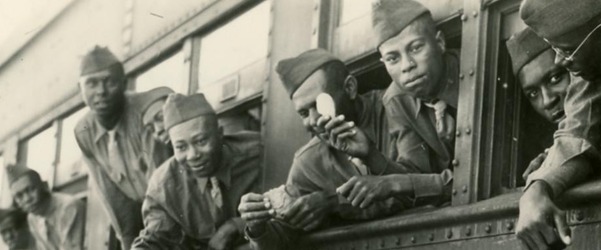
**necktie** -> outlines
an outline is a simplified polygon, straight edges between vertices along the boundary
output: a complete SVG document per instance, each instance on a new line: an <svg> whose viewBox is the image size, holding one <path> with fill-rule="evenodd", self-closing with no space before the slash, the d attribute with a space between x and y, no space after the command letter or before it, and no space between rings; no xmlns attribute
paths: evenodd
<svg viewBox="0 0 601 250"><path fill-rule="evenodd" d="M434 109L435 113L436 127L437 132L439 135L444 133L445 129L445 123L444 121L445 117L445 113L447 106L447 105L444 101L440 100L439 100L434 103L423 103L428 107Z"/></svg>
<svg viewBox="0 0 601 250"><path fill-rule="evenodd" d="M113 180L118 182L122 182L125 176L125 163L120 151L116 133L113 129L113 131L108 131L109 136L108 149L108 154L109 162L111 169L110 175Z"/></svg>
<svg viewBox="0 0 601 250"><path fill-rule="evenodd" d="M215 177L211 177L210 180L210 192L211 196L213 199L216 206L220 209L223 207L223 202L222 193L220 188L218 179Z"/></svg>

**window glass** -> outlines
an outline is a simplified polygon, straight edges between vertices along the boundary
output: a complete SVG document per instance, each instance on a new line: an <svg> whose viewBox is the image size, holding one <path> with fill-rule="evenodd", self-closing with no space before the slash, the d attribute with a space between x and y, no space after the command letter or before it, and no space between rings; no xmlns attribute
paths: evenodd
<svg viewBox="0 0 601 250"><path fill-rule="evenodd" d="M181 93L187 93L188 88L188 84L184 75L186 71L185 68L183 52L180 50L178 52L137 76L136 81L136 91L140 92L149 90L157 87L164 86L169 87L175 91Z"/></svg>
<svg viewBox="0 0 601 250"><path fill-rule="evenodd" d="M341 8L339 24L344 24L348 22L358 18L369 14L371 10L371 6L372 2L371 0L341 0Z"/></svg>
<svg viewBox="0 0 601 250"><path fill-rule="evenodd" d="M249 65L258 60L263 58L267 55L268 41L268 35L270 23L270 1L264 1L258 5L221 27L202 38L200 48L199 79L199 83L201 91L203 85L213 83Z"/></svg>
<svg viewBox="0 0 601 250"><path fill-rule="evenodd" d="M56 139L55 134L56 130L54 126L52 126L30 138L27 142L27 167L38 172L43 180L47 181L51 181L53 172L56 153Z"/></svg>
<svg viewBox="0 0 601 250"><path fill-rule="evenodd" d="M62 125L60 157L58 162L55 180L57 185L62 184L74 178L82 175L87 172L87 168L82 164L84 164L81 151L76 141L74 133L75 126L88 111L88 108L83 108L70 115L62 120Z"/></svg>

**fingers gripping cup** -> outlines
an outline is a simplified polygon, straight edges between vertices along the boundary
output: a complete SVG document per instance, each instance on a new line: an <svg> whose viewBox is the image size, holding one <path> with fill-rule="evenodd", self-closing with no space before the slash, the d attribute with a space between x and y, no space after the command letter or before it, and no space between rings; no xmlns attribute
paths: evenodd
<svg viewBox="0 0 601 250"><path fill-rule="evenodd" d="M275 211L275 218L282 220L283 216L282 212L294 202L295 199L290 192L294 190L286 190L293 188L282 185L278 187L270 190L265 193L264 192L264 196L268 198L270 203L272 207Z"/></svg>

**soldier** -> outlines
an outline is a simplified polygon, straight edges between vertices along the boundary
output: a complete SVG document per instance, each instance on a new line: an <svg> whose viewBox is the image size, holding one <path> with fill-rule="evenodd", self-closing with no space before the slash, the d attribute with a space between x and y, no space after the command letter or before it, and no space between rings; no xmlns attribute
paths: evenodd
<svg viewBox="0 0 601 250"><path fill-rule="evenodd" d="M558 124L565 118L565 113L563 105L566 95L568 86L570 82L570 75L566 69L554 63L555 53L547 43L530 29L527 28L522 31L512 36L506 43L507 48L512 61L513 73L518 80L523 90L526 97L536 112L550 122ZM539 168L547 155L547 150L533 159L523 174L525 180L530 173Z"/></svg>
<svg viewBox="0 0 601 250"><path fill-rule="evenodd" d="M143 148L145 160L149 163L147 174L148 179L154 170L167 159L173 156L173 152L168 133L164 128L163 115L162 108L168 95L175 92L173 90L167 87L157 87L142 94L147 95L146 102L142 106L142 116L143 126L152 134L152 138L145 136L144 139L151 140L143 143L144 149ZM165 150L153 150L158 147L159 148L165 148Z"/></svg>
<svg viewBox="0 0 601 250"><path fill-rule="evenodd" d="M175 155L162 164L152 175L142 209L145 227L134 243L133 249L230 249L245 242L243 238L244 223L237 213L236 209L242 195L256 190L259 179L261 157L260 134L253 132L241 132L230 135L223 135L223 130L218 126L217 115L202 93L186 96L179 94L171 94L163 107L164 125L170 136Z"/></svg>
<svg viewBox="0 0 601 250"><path fill-rule="evenodd" d="M567 189L586 180L593 172L591 163L598 164L600 154L598 150L601 145L600 127L601 123L601 85L599 80L601 65L601 15L600 0L583 0L579 1L557 0L546 1L540 0L525 0L520 7L520 14L525 23L538 35L546 40L556 52L555 62L567 68L575 76L583 77L590 82L573 77L568 88L564 106L566 117L560 124L554 136L554 143L541 167L536 171L529 175L524 192L520 200L520 213L516 230L518 237L531 249L544 249L556 243L569 245L571 243L570 230L566 223L565 212L556 206L555 199Z"/></svg>
<svg viewBox="0 0 601 250"><path fill-rule="evenodd" d="M38 173L35 171L22 166L8 166L8 173L10 190L16 205L24 211L28 213L28 221L29 227L36 241L37 248L50 250L69 249L84 249L85 222L86 218L85 214L86 210L84 203L74 197L66 194L56 193L51 193L46 183L42 181Z"/></svg>
<svg viewBox="0 0 601 250"><path fill-rule="evenodd" d="M0 209L0 234L4 242L8 247L9 250L36 250L35 240L31 234L27 221L27 214L19 209L13 207L6 209Z"/></svg>
<svg viewBox="0 0 601 250"><path fill-rule="evenodd" d="M330 140L323 125L319 126L317 121L323 117L317 112L316 102L317 96L321 93L328 93L334 101L337 117L331 118L341 122L332 125L334 130L347 131L350 137L364 137L374 149L386 151L388 146L387 123L382 101L382 91L374 91L361 95L357 93L357 81L346 68L343 62L322 49L313 49L305 52L296 57L283 60L278 63L276 70L307 130L313 134L313 138L296 152L286 184L286 190L295 200L281 212L282 221L268 221L274 214L273 205L264 195L252 193L243 196L239 209L242 218L246 220L248 225L246 233L254 247L260 249L286 249L291 246L298 235L313 230L334 218L361 220L385 216L402 210L402 201L393 199L376 203L364 209L352 208L344 198L337 196L336 188L354 176L361 176L370 172L376 175L387 173L395 169L385 169L380 166L371 167L369 159L365 159L365 165L371 168L366 169L352 161L347 153L337 149L336 142ZM347 152L355 152L349 147Z"/></svg>
<svg viewBox="0 0 601 250"><path fill-rule="evenodd" d="M75 137L86 161L91 178L99 191L99 197L109 216L123 249L129 249L133 240L142 228L141 206L147 186L147 179L153 166L160 164L163 161L151 162L146 162L143 151L145 147L143 143L153 142L152 135L144 130L142 122L142 109L147 97L145 94L125 94L126 82L123 66L108 49L97 46L82 59L79 83L80 92L85 103L90 108L90 112L80 120L75 129ZM162 150L166 150L164 145L157 144L148 155L158 154Z"/></svg>
<svg viewBox="0 0 601 250"><path fill-rule="evenodd" d="M339 192L352 201L353 205L368 206L373 200L384 199L393 195L405 195L413 199L413 206L429 204L438 205L450 200L452 181L452 173L450 161L454 153L455 123L459 84L459 56L457 52L446 49L443 35L437 29L429 10L414 0L387 0L374 2L372 13L372 23L376 36L377 48L382 56L381 60L384 64L393 81L384 95L384 104L388 121L393 148L389 156L392 162L383 157L373 165L391 165L403 170L404 174L397 174L384 177L364 176L351 179L339 188ZM378 151L370 150L366 152L376 153Z"/></svg>

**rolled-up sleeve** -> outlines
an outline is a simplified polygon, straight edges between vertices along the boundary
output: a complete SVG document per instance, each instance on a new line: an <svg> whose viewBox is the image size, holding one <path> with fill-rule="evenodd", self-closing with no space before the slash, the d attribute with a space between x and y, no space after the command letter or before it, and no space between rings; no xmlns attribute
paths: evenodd
<svg viewBox="0 0 601 250"><path fill-rule="evenodd" d="M547 157L540 168L528 176L526 188L530 186L534 181L540 180L546 182L551 188L554 196L558 196L568 188L583 181L589 174L592 170L590 166L591 161L598 162L599 158L599 150L601 142L601 83L586 81L575 77L571 77L572 82L568 88L564 106L566 117L559 125L558 129L554 135L554 144L550 149Z"/></svg>

